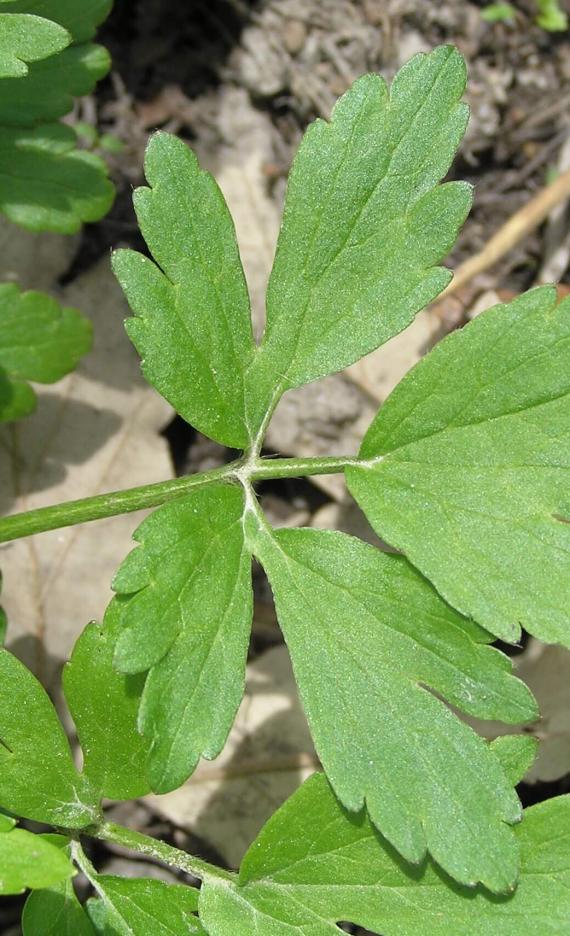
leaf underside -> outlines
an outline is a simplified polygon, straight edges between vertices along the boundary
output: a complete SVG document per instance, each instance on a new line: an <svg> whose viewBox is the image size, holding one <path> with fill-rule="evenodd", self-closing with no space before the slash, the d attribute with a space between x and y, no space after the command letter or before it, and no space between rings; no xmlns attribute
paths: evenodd
<svg viewBox="0 0 570 936"><path fill-rule="evenodd" d="M570 579L567 572L570 540L570 299L557 305L554 287L540 287L507 304L494 307L439 343L395 389L377 415L362 444L360 455L372 463L367 467L350 467L346 473L349 488L379 535L402 552L429 579L448 602L501 639L517 642L521 627L543 640L570 645Z"/></svg>

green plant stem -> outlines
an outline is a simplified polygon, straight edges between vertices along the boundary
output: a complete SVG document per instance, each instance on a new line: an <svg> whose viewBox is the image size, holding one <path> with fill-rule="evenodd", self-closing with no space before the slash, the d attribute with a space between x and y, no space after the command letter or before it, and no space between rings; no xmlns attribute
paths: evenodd
<svg viewBox="0 0 570 936"><path fill-rule="evenodd" d="M89 827L81 832L95 838L114 843L161 862L169 866L189 873L202 880L215 878L229 880L233 879L235 875L187 853L175 847L146 835L111 822L104 822L97 826Z"/></svg>
<svg viewBox="0 0 570 936"><path fill-rule="evenodd" d="M183 495L193 488L220 481L234 483L247 480L252 481L340 473L350 464L360 464L360 459L353 457L318 457L314 458L254 459L250 461L241 459L211 471L184 476L179 478L67 502L20 513L0 519L0 543L52 530L157 506Z"/></svg>

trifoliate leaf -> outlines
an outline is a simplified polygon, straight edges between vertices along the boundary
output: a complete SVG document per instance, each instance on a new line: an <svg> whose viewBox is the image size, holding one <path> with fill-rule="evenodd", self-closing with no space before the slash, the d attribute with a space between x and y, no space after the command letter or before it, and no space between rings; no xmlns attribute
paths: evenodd
<svg viewBox="0 0 570 936"><path fill-rule="evenodd" d="M12 221L34 231L47 230L68 234L76 232L83 222L96 221L107 212L113 201L114 189L108 178L105 162L94 154L76 149L76 136L71 128L57 123L45 123L33 129L3 127L0 139L0 210Z"/></svg>
<svg viewBox="0 0 570 936"><path fill-rule="evenodd" d="M57 836L47 836L37 835L22 829L14 828L4 831L0 828L0 895L11 895L23 893L27 888L43 888L71 878L75 872L72 864L65 852L56 843L59 838L64 845L66 840Z"/></svg>
<svg viewBox="0 0 570 936"><path fill-rule="evenodd" d="M127 879L113 876L99 875L96 880L98 899L87 901L87 909L97 932L109 936L178 936L207 936L196 915L199 891L182 885L170 885L158 880L141 878L137 879Z"/></svg>
<svg viewBox="0 0 570 936"><path fill-rule="evenodd" d="M0 12L0 79L25 76L28 72L28 63L44 59L66 48L72 40L67 30L56 23L42 17L17 13L15 9L11 8L9 12Z"/></svg>
<svg viewBox="0 0 570 936"><path fill-rule="evenodd" d="M72 828L85 826L96 818L96 802L86 780L77 771L74 765L69 744L49 697L39 682L21 662L6 650L0 649L0 806L16 814L39 821Z"/></svg>
<svg viewBox="0 0 570 936"><path fill-rule="evenodd" d="M33 891L28 897L25 904L22 917L22 930L23 936L95 936L95 931L84 910L77 899L71 881L65 881L47 888Z"/></svg>
<svg viewBox="0 0 570 936"><path fill-rule="evenodd" d="M254 351L249 301L232 221L222 195L211 175L201 170L192 151L181 141L163 132L152 136L145 156L145 174L150 187L136 190L135 207L141 231L157 264L132 251L116 251L112 265L136 317L127 321L127 332L141 356L144 375L185 419L201 431L227 445L242 449L250 438L245 424L244 377Z"/></svg>
<svg viewBox="0 0 570 936"><path fill-rule="evenodd" d="M356 815L347 812L335 799L323 775L313 775L268 822L242 861L239 883L209 880L202 887L199 905L200 917L210 936L250 936L255 932L267 936L332 936L339 933L338 921L349 921L383 936L530 936L566 936L570 915L570 797L555 798L525 811L525 819L515 832L521 848L521 879L513 896L499 898L479 887L473 891L460 887L430 863L417 867L406 864L372 826L363 813Z"/></svg>
<svg viewBox="0 0 570 936"><path fill-rule="evenodd" d="M113 601L108 608L103 625L89 624L75 644L72 655L63 672L63 686L66 700L75 723L84 758L83 772L101 797L123 800L145 795L150 789L146 776L146 762L149 747L137 730L137 717L144 680L143 674L123 675L112 665L119 629L118 603Z"/></svg>
<svg viewBox="0 0 570 936"><path fill-rule="evenodd" d="M471 324L447 337L409 373L384 404L366 435L360 453L369 465L346 470L349 488L380 536L404 553L452 605L502 639L517 641L521 626L543 640L570 645L570 578L567 571L570 539L570 299L557 306L554 287L542 287L479 315Z"/></svg>
<svg viewBox="0 0 570 936"><path fill-rule="evenodd" d="M429 584L402 557L390 556L346 534L313 530L282 530L272 534L262 529L255 537L254 551L267 572L275 598L278 618L288 645L299 690L320 759L338 797L352 811L366 806L374 823L407 860L420 862L428 849L445 870L465 885L481 881L498 893L514 886L518 869L518 851L510 825L521 819L521 807L509 781L487 743L456 717L429 689L464 711L509 722L524 722L536 718L536 706L528 688L512 676L510 660L486 644L489 636L448 607Z"/></svg>
<svg viewBox="0 0 570 936"><path fill-rule="evenodd" d="M223 747L244 691L246 659L252 615L251 556L244 543L243 525L244 497L241 487L226 485L211 485L167 504L148 517L134 534L140 545L125 559L112 584L118 596L119 625L125 629L117 641L115 664L124 672L139 672L150 668L143 693L139 722L140 730L151 743L148 774L154 791L165 792L181 785L194 770L201 755L212 760Z"/></svg>
<svg viewBox="0 0 570 936"><path fill-rule="evenodd" d="M9 8L10 12L32 13L37 14L63 26L72 36L75 43L84 42L92 37L96 28L108 15L112 6L112 0L55 0L9 0Z"/></svg>
<svg viewBox="0 0 570 936"><path fill-rule="evenodd" d="M106 49L97 45L86 44L67 48L57 55L29 66L28 74L24 77L1 80L0 85L0 126L31 126L40 121L53 121L70 111L73 106L73 97L91 93L96 83L109 71L110 59Z"/></svg>
<svg viewBox="0 0 570 936"><path fill-rule="evenodd" d="M251 376L252 396L265 404L264 393L276 385L282 390L306 383L349 365L405 328L417 312L438 295L452 277L448 270L437 266L453 244L471 204L471 188L463 183L437 184L446 173L465 130L468 117L467 106L459 102L465 87L465 64L457 49L444 45L428 55L417 54L397 74L389 92L382 77L372 74L360 77L336 105L329 123L319 119L307 130L290 172L282 227L267 295L267 325L260 353Z"/></svg>

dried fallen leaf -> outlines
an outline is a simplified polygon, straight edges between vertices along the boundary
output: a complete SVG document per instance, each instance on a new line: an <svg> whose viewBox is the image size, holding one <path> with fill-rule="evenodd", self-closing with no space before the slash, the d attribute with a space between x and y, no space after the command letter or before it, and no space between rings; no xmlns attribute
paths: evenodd
<svg viewBox="0 0 570 936"><path fill-rule="evenodd" d="M536 697L542 717L534 724L522 729L516 726L507 726L497 722L484 722L474 719L466 719L479 733L490 739L506 733L517 733L522 730L533 733L540 741L537 758L524 780L528 782L552 781L570 773L570 651L560 646L548 646L532 639L523 653L513 659L516 675L528 685Z"/></svg>
<svg viewBox="0 0 570 936"><path fill-rule="evenodd" d="M173 475L166 442L159 434L172 410L141 378L137 358L122 328L127 308L106 259L68 287L61 298L91 317L94 325L94 350L82 361L77 371L52 387L40 390L37 412L20 423L3 429L0 438L4 453L0 466L2 513L20 511L129 486L165 479ZM68 655L74 640L90 618L100 617L110 596L109 585L115 569L131 547L131 532L141 519L140 513L47 533L9 544L0 549L0 564L4 578L3 604L8 615L8 646L38 674L48 689L52 689L61 663Z"/></svg>

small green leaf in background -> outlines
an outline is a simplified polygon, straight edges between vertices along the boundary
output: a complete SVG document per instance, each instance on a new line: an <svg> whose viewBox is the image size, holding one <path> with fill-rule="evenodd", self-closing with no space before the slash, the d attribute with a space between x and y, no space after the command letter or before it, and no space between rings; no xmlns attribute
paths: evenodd
<svg viewBox="0 0 570 936"><path fill-rule="evenodd" d="M87 825L96 818L96 803L86 781L77 771L74 765L69 744L50 699L38 680L17 658L2 648L0 654L0 807L21 816L50 824L73 828Z"/></svg>
<svg viewBox="0 0 570 936"><path fill-rule="evenodd" d="M33 390L22 382L28 380L44 383L55 382L73 369L84 354L90 349L92 336L91 323L74 309L62 307L48 295L38 292L21 292L14 283L0 284L0 421L6 421L26 415L36 405Z"/></svg>
<svg viewBox="0 0 570 936"><path fill-rule="evenodd" d="M0 816L0 895L11 895L23 893L27 888L43 888L71 878L75 874L75 869L61 845L65 845L66 840L59 836L41 836L15 827L5 816Z"/></svg>
<svg viewBox="0 0 570 936"><path fill-rule="evenodd" d="M461 709L479 717L514 723L535 720L538 711L528 687L512 676L509 658L485 645L491 636L454 612L403 557L392 556L341 532L295 529L259 533L254 540L254 552L266 570L275 597L277 614L291 655L294 672L319 757L338 797L352 811L366 806L371 817L388 840L410 861L421 862L427 851L452 875L466 885L481 881L498 893L514 886L518 869L518 850L510 825L521 819L521 807L509 781L487 743L449 711L426 687Z"/></svg>
<svg viewBox="0 0 570 936"><path fill-rule="evenodd" d="M250 382L257 424L275 384L282 391L344 368L404 329L419 310L436 297L451 279L451 272L437 265L452 246L471 205L471 187L464 182L437 184L448 170L466 127L469 109L460 100L465 88L466 72L463 56L452 46L441 46L428 55L417 54L396 74L389 93L383 78L370 73L357 80L335 106L330 122L315 120L304 136L290 172L281 231L267 293L267 327Z"/></svg>
<svg viewBox="0 0 570 936"><path fill-rule="evenodd" d="M344 919L383 936L530 936L566 936L570 915L570 796L552 799L525 811L525 819L516 831L521 851L521 879L513 896L499 898L480 887L472 890L463 889L430 863L417 867L407 865L362 815L347 814L333 795L323 775L318 774L309 779L268 822L242 861L239 885L223 881L205 881L199 903L200 918L210 936L329 936L339 932L336 923Z"/></svg>
<svg viewBox="0 0 570 936"><path fill-rule="evenodd" d="M481 12L481 18L485 21L490 23L503 22L515 22L517 11L510 3L500 2L485 5Z"/></svg>
<svg viewBox="0 0 570 936"><path fill-rule="evenodd" d="M538 14L535 20L538 26L547 31L560 32L568 30L568 17L561 6L559 0L536 0L536 4L538 9Z"/></svg>
<svg viewBox="0 0 570 936"><path fill-rule="evenodd" d="M388 398L371 425L360 449L361 458L371 460L368 467L350 467L346 472L349 488L379 535L409 558L450 604L504 640L517 642L522 627L542 640L570 646L570 579L568 572L570 534L570 298L557 305L555 287L539 287L504 305L495 306L443 340L410 372Z"/></svg>
<svg viewBox="0 0 570 936"><path fill-rule="evenodd" d="M120 877L101 875L96 878L96 888L100 897L88 901L86 907L97 933L107 936L190 936L207 936L196 915L199 892L195 889L182 885L170 885L158 880L141 878L135 879L125 879Z"/></svg>
<svg viewBox="0 0 570 936"><path fill-rule="evenodd" d="M146 762L149 747L137 730L137 717L144 680L143 674L127 675L120 674L112 664L119 628L118 602L113 601L107 610L103 625L92 623L87 626L75 644L71 658L64 668L63 675L64 694L76 727L84 758L83 771L100 797L124 800L144 795L150 789L146 776Z"/></svg>
<svg viewBox="0 0 570 936"><path fill-rule="evenodd" d="M152 742L149 764L150 783L156 792L166 792L180 786L194 770L201 755L210 759L220 754L244 691L246 660L252 616L251 557L245 546L243 528L244 496L242 488L230 485L211 485L169 503L152 513L134 534L140 545L127 557L114 578L113 587L118 594L118 620L124 632L118 637L115 664L124 672L137 673L150 668L142 698L139 723L142 734Z"/></svg>
<svg viewBox="0 0 570 936"><path fill-rule="evenodd" d="M228 446L244 448L250 439L245 423L244 378L254 352L249 300L231 217L215 180L200 168L194 154L181 140L162 132L152 136L145 155L145 174L150 187L136 190L134 200L139 226L156 263L131 250L117 251L113 257L113 269L136 316L127 321L127 332L140 354L144 376L174 406L179 414L202 432Z"/></svg>
<svg viewBox="0 0 570 936"><path fill-rule="evenodd" d="M23 936L95 936L95 931L87 915L77 899L71 881L67 880L48 888L33 891L28 897L25 904L22 917L22 930Z"/></svg>
<svg viewBox="0 0 570 936"><path fill-rule="evenodd" d="M28 63L44 59L60 51L69 45L71 38L67 30L45 18L32 15L19 14L10 10L10 12L0 12L0 79L5 78L24 76L28 73Z"/></svg>
<svg viewBox="0 0 570 936"><path fill-rule="evenodd" d="M15 79L4 79L0 81L0 126L23 127L33 127L35 123L42 121L48 122L56 120L71 110L73 106L73 98L91 93L96 83L109 71L110 59L106 49L97 45L88 44L80 46L71 46L57 55L30 65L27 76Z"/></svg>
<svg viewBox="0 0 570 936"><path fill-rule="evenodd" d="M86 41L92 37L96 28L108 15L112 6L112 0L55 0L7 0L9 10L14 12L40 15L59 24L71 33L74 43L78 44Z"/></svg>
<svg viewBox="0 0 570 936"><path fill-rule="evenodd" d="M105 164L97 155L76 149L76 136L71 128L57 123L45 123L31 129L4 127L0 138L0 209L12 221L34 231L47 230L68 234L76 232L83 222L99 220L111 207L115 191L108 178Z"/></svg>

